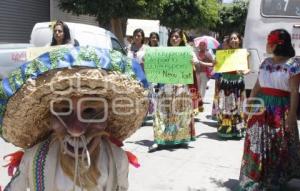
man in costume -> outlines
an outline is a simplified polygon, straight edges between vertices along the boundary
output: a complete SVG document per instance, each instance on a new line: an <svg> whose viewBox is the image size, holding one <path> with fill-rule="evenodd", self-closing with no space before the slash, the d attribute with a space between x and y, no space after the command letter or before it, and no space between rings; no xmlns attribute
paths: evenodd
<svg viewBox="0 0 300 191"><path fill-rule="evenodd" d="M62 48L46 53L18 68L0 83L0 131L3 138L7 141L24 149L24 154L19 152L13 156L14 164L18 157L22 159L11 181L4 190L11 191L23 191L27 188L31 191L73 191L77 190L98 191L123 191L128 190L128 162L133 162L131 153L125 151L120 147L123 140L131 135L141 124L147 112L148 106L147 93L138 80L144 79L141 68L136 64L125 57L119 52L95 48L85 48L81 47L73 48ZM11 172L14 166L9 166ZM135 73L131 72L133 67Z"/></svg>

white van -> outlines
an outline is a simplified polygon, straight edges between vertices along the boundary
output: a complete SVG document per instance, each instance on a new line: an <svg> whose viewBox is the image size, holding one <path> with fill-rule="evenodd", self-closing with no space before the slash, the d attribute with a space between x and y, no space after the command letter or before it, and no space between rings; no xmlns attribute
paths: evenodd
<svg viewBox="0 0 300 191"><path fill-rule="evenodd" d="M70 30L71 39L76 39L79 43L80 46L92 46L104 48L109 49L113 49L121 52L126 55L126 51L117 38L113 33L109 31L99 27L85 24L65 22L68 26ZM55 23L53 22L42 22L40 23L36 23L32 31L31 35L30 44L36 47L45 46L51 43L53 33L52 28Z"/></svg>
<svg viewBox="0 0 300 191"><path fill-rule="evenodd" d="M244 39L243 43L243 47L247 49L250 53L249 60L249 65L251 72L245 76L245 83L247 91L248 92L253 88L257 78L257 74L261 63L267 56L266 51L267 36L270 31L281 28L285 29L292 35L292 39L295 50L297 56L300 56L300 0L250 0L249 3Z"/></svg>
<svg viewBox="0 0 300 191"><path fill-rule="evenodd" d="M51 44L53 31L52 30L53 22L44 22L40 23L36 23L32 31L31 36L30 43L26 44L24 43L20 43L0 44L0 79L6 77L12 70L28 60L29 55L27 50L31 48L38 47L44 47ZM117 38L114 34L109 31L99 27L84 24L76 23L72 23L66 22L66 23L70 29L71 38L77 40L80 46L92 46L104 48L109 49L113 49L118 51L125 55L126 55L126 51Z"/></svg>

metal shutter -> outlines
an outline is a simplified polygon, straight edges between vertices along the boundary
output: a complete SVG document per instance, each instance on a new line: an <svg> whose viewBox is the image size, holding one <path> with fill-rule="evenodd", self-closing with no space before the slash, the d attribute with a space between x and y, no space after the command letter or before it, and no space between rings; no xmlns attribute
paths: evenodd
<svg viewBox="0 0 300 191"><path fill-rule="evenodd" d="M81 23L86 24L97 26L99 25L96 19L96 17L92 16L84 15L80 15L78 16L71 13L65 12L59 9L58 6L58 0L52 0L53 4L51 15L51 20L61 20L67 22Z"/></svg>
<svg viewBox="0 0 300 191"><path fill-rule="evenodd" d="M35 23L49 21L50 19L50 0L0 0L0 43L29 43L31 31Z"/></svg>

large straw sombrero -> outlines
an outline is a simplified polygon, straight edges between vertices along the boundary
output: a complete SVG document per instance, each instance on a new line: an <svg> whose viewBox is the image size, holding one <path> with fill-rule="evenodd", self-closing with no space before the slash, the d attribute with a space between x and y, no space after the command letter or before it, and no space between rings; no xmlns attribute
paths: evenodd
<svg viewBox="0 0 300 191"><path fill-rule="evenodd" d="M56 98L67 97L74 95L84 95L88 94L97 95L105 99L110 103L119 104L120 107L112 108L109 103L108 126L106 130L111 136L122 141L136 131L140 126L147 112L148 104L147 97L147 93L138 80L143 78L143 73L139 68L132 65L136 64L117 51L106 50L95 48L82 48L84 47L70 48L65 47L46 53L35 59L30 62L26 63L12 73L9 77L2 80L0 84L0 129L2 137L7 141L19 147L26 148L30 147L47 137L51 131L49 127L50 117L50 101ZM129 107L122 107L120 104L126 105ZM131 72L134 67L135 73Z"/></svg>

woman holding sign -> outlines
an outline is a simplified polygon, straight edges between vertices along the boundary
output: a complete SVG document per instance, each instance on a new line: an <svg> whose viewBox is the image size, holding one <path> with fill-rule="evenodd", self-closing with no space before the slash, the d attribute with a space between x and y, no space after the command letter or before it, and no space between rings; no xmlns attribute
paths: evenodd
<svg viewBox="0 0 300 191"><path fill-rule="evenodd" d="M295 52L291 42L291 36L286 30L282 29L272 31L268 36L267 41L266 52L274 56L265 59L261 64L257 81L247 101L247 126L240 177L240 186L242 191L255 190L286 190L286 184L291 178L300 178L300 156L299 152L300 146L297 124L297 119L296 115L298 102L299 102L298 94L300 79L300 59L294 58Z"/></svg>
<svg viewBox="0 0 300 191"><path fill-rule="evenodd" d="M187 147L187 143L195 139L194 118L192 98L192 94L189 89L188 85L174 84L165 84L160 86L157 97L154 118L153 122L154 132L154 142L156 143L149 148L149 152L155 151L156 149L160 149L167 146L182 146ZM175 29L170 32L168 42L168 46L186 46L186 37L181 29ZM192 49L191 52L192 55Z"/></svg>
<svg viewBox="0 0 300 191"><path fill-rule="evenodd" d="M217 118L219 126L217 132L218 130L218 135L224 138L239 138L243 137L243 132L245 126L242 111L242 107L243 101L245 97L245 88L243 74L237 71L230 72L226 72L222 74L219 80L219 85L216 90L217 94L216 108L217 114ZM241 48L242 42L241 36L237 33L233 32L229 37L229 49L237 49Z"/></svg>

